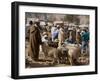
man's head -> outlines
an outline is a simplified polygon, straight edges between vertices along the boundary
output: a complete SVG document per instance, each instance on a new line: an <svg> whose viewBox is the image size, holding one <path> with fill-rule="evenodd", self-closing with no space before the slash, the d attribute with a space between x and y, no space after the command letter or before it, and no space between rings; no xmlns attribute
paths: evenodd
<svg viewBox="0 0 100 81"><path fill-rule="evenodd" d="M33 21L29 21L29 25L33 25Z"/></svg>

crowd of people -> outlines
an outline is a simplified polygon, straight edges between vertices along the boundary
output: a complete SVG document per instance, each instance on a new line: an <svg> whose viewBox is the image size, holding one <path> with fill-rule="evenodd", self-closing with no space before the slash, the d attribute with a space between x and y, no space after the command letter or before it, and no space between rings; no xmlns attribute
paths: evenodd
<svg viewBox="0 0 100 81"><path fill-rule="evenodd" d="M39 56L39 50L40 52L39 46L44 42L51 43L51 45L55 47L55 48L60 47L63 45L72 44L76 44L81 46L81 54L86 53L87 53L87 52L89 48L89 28L87 27L80 28L79 26L69 25L71 26L67 25L63 24L65 23L55 23L57 24L52 23L52 25L49 25L47 22L46 24L41 26L40 23L40 21L35 21L37 22L30 21L29 24L30 25L29 28L29 53L28 51L29 57L30 55L32 59L36 61L38 60Z"/></svg>

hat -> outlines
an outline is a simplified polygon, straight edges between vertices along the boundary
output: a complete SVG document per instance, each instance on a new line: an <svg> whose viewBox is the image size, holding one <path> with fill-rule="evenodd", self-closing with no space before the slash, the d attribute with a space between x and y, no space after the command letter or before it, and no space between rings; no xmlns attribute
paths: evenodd
<svg viewBox="0 0 100 81"><path fill-rule="evenodd" d="M59 42L59 40L57 39L53 40L56 42Z"/></svg>
<svg viewBox="0 0 100 81"><path fill-rule="evenodd" d="M39 19L37 18L33 21L35 22L39 22Z"/></svg>
<svg viewBox="0 0 100 81"><path fill-rule="evenodd" d="M74 29L69 27L68 30L72 30Z"/></svg>
<svg viewBox="0 0 100 81"><path fill-rule="evenodd" d="M43 32L43 35L48 35L47 32Z"/></svg>

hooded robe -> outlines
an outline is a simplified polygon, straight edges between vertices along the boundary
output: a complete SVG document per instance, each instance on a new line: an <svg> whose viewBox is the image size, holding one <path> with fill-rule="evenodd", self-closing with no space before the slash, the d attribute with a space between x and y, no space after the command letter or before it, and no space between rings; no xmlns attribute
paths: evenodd
<svg viewBox="0 0 100 81"><path fill-rule="evenodd" d="M33 25L30 27L30 33L29 46L29 56L34 60L38 60L39 54L39 47L42 42L41 39L40 30L39 32L39 27L37 25L37 27Z"/></svg>

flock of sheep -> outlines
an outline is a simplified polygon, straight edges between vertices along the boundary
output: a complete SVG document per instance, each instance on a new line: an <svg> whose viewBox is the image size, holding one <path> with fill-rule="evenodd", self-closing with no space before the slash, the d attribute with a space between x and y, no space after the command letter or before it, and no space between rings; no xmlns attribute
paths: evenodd
<svg viewBox="0 0 100 81"><path fill-rule="evenodd" d="M89 55L87 54L83 55L82 53L81 55L81 46L80 46L76 44L68 44L64 45L64 44L60 47L55 48L55 47L49 45L51 44L44 42L40 47L41 51L40 49L40 53L39 58L43 60L37 61L39 62L34 62L31 58L27 56L27 52L26 55L26 63L27 67L39 67L43 66L41 67L48 66L57 66L57 65L61 66L63 63L65 67L67 65L73 66L76 65L88 65L89 63Z"/></svg>

